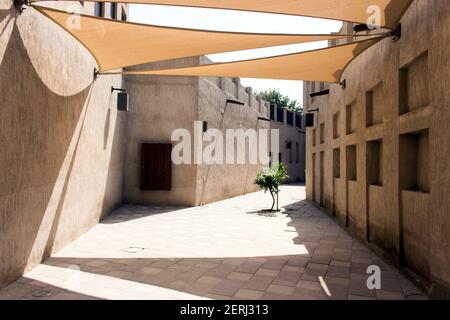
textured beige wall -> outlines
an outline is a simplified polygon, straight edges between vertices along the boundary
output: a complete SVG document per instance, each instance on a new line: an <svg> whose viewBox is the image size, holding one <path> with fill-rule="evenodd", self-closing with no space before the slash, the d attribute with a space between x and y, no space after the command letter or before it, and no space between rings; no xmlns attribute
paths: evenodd
<svg viewBox="0 0 450 320"><path fill-rule="evenodd" d="M195 205L197 169L195 165L172 165L172 191L140 191L140 169L141 163L140 150L142 142L155 143L171 143L171 134L175 129L182 128L189 130L193 138L193 123L197 116L198 96L198 78L192 77L126 76L126 88L130 96L130 108L127 121L127 144L125 164L124 193L124 201L133 203L150 204ZM177 66L197 62L198 58L176 60L171 62L150 64L144 67Z"/></svg>
<svg viewBox="0 0 450 320"><path fill-rule="evenodd" d="M140 146L142 142L159 142L170 143L171 134L176 129L182 128L190 131L193 150L194 121L206 121L209 127L223 130L225 142L225 129L268 128L269 122L257 121L258 116L267 117L267 109L264 102L258 102L249 89L241 86L238 79L214 78L144 76L126 76L127 89L130 94L130 110L127 121L127 147L125 164L124 201L145 204L200 205L256 191L257 187L252 183L261 166L257 165L172 165L172 191L140 191ZM208 60L204 56L150 64L143 67L148 68L170 67L204 63ZM226 99L232 99L244 102L245 106L230 104L226 105Z"/></svg>
<svg viewBox="0 0 450 320"><path fill-rule="evenodd" d="M267 118L267 109L263 101L258 101L251 92L250 88L243 88L238 79L220 78L199 78L199 93L198 120L208 122L208 128L216 128L221 130L225 144L226 138L226 129L269 129L269 121L258 121L258 117ZM252 183L256 175L263 166L256 164L252 164L219 165L199 165L197 176L197 193L196 204L204 204L257 191L258 187ZM245 103L244 105L226 103L227 99L236 100ZM248 145L245 150L248 158Z"/></svg>
<svg viewBox="0 0 450 320"><path fill-rule="evenodd" d="M311 102L309 93L318 89L311 89L312 83L304 83L305 102L308 107L321 107L316 122L316 145L312 146L314 129L307 130L307 197L317 201L320 197L320 171L319 154L323 151L325 155L323 174L324 185L323 196L326 200L324 205L331 214L335 213L343 224L349 214L350 226L362 239L367 239L367 230L370 230L370 242L382 250L395 261L403 260L403 265L434 283L432 293L439 296L442 287L450 287L450 169L448 165L450 157L449 102L449 75L450 5L447 0L416 0L402 19L402 37L397 43L386 38L354 60L348 67L343 76L348 82L345 91L337 85L330 85L331 95L316 98ZM368 177L372 180L373 158L367 156L367 142L382 139L383 144L381 173L383 177L381 186L369 186ZM346 148L350 145L357 145L357 182L347 182ZM340 179L333 179L333 149L340 149ZM339 111L340 138L333 135L333 119ZM318 134L321 122L325 124L325 141L320 145ZM353 105L352 121L347 121L346 112L347 105ZM346 135L346 122L351 122L355 132ZM400 191L405 186L412 190ZM316 163L312 163L314 153Z"/></svg>
<svg viewBox="0 0 450 320"><path fill-rule="evenodd" d="M86 231L95 224L121 200L125 114L116 112L115 97L111 95L110 85L121 86L121 77L100 78L93 84L94 60L74 39L29 7L20 17L11 6L11 1L0 0L0 127L0 171L1 175L0 194L0 285L5 285Z"/></svg>
<svg viewBox="0 0 450 320"><path fill-rule="evenodd" d="M277 114L275 110L275 121L271 121L271 129L278 129L279 131L280 140L279 148L282 155L282 163L286 165L289 177L288 182L305 182L305 145L306 141L304 123L302 118L302 128L295 127L295 117L294 120L294 126L287 125L287 111L284 109L284 122L282 123L277 121ZM285 144L290 141L291 143L292 147L290 151ZM298 161L297 163L296 146L297 142L299 147L298 154ZM278 157L278 155L273 155L275 161Z"/></svg>

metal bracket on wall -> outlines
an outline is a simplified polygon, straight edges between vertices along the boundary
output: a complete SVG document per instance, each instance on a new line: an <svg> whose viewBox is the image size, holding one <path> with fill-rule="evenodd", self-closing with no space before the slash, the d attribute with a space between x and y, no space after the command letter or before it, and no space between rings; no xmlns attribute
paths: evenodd
<svg viewBox="0 0 450 320"><path fill-rule="evenodd" d="M100 74L99 70L95 68L94 69L93 73L94 79L94 80L97 79Z"/></svg>
<svg viewBox="0 0 450 320"><path fill-rule="evenodd" d="M342 89L345 89L346 87L346 79L345 79L338 84L340 85Z"/></svg>
<svg viewBox="0 0 450 320"><path fill-rule="evenodd" d="M111 92L117 91L122 92L126 92L126 89L118 88L114 88L112 85L111 88Z"/></svg>
<svg viewBox="0 0 450 320"><path fill-rule="evenodd" d="M328 89L324 90L318 92L312 93L311 92L310 97L314 97L326 95L330 93L330 90Z"/></svg>
<svg viewBox="0 0 450 320"><path fill-rule="evenodd" d="M19 13L20 14L24 13L22 12L27 8L24 6L29 6L30 4L28 0L14 0L14 2L13 4L16 9Z"/></svg>
<svg viewBox="0 0 450 320"><path fill-rule="evenodd" d="M396 28L389 33L393 41L396 42L401 38L402 34L402 28L400 23Z"/></svg>
<svg viewBox="0 0 450 320"><path fill-rule="evenodd" d="M242 102L237 100L227 99L226 102L226 104L232 104L243 105L244 107L245 103Z"/></svg>
<svg viewBox="0 0 450 320"><path fill-rule="evenodd" d="M307 110L307 113L318 112L320 111L319 108L315 108L317 109L311 109Z"/></svg>

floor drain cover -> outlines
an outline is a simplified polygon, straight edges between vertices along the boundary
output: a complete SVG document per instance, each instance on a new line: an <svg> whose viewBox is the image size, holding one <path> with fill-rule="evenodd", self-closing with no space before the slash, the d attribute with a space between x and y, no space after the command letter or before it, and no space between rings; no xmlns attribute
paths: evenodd
<svg viewBox="0 0 450 320"><path fill-rule="evenodd" d="M123 251L130 253L136 253L141 251L145 249L144 248L138 247L131 247L127 248L124 250Z"/></svg>
<svg viewBox="0 0 450 320"><path fill-rule="evenodd" d="M43 297L47 297L51 296L51 292L46 290L37 290L39 291L34 291L32 294L33 297L37 297L39 298Z"/></svg>

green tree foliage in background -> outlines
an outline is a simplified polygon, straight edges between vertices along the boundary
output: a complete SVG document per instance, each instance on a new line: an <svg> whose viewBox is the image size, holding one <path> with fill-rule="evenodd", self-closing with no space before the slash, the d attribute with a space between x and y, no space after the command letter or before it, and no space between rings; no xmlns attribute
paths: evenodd
<svg viewBox="0 0 450 320"><path fill-rule="evenodd" d="M285 108L290 111L299 114L303 114L303 109L299 104L297 100L291 100L287 95L283 95L278 89L268 89L270 90L266 90L258 92L257 91L257 95L261 97L262 99L271 103L271 104L275 104L280 108Z"/></svg>
<svg viewBox="0 0 450 320"><path fill-rule="evenodd" d="M275 195L278 199L279 190L279 186L286 181L289 177L287 174L287 170L286 166L281 163L274 166L269 167L268 169L264 169L259 172L254 182L257 185L266 192L269 191L271 195L273 201L271 209L268 211L273 211L275 204L276 200ZM277 203L277 207L276 211L278 211L278 201Z"/></svg>

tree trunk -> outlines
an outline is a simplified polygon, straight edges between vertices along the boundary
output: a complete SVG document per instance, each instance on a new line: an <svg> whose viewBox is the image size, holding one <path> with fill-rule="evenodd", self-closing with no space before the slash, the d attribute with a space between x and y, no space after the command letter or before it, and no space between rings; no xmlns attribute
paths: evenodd
<svg viewBox="0 0 450 320"><path fill-rule="evenodd" d="M276 210L279 211L279 191L278 189L276 193L277 197L277 203Z"/></svg>
<svg viewBox="0 0 450 320"><path fill-rule="evenodd" d="M275 205L275 198L272 190L270 190L270 193L272 197L273 201L272 206L270 210L271 211L273 211L273 209Z"/></svg>

